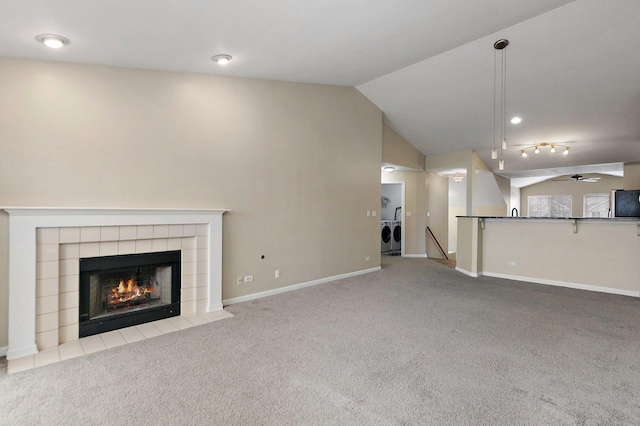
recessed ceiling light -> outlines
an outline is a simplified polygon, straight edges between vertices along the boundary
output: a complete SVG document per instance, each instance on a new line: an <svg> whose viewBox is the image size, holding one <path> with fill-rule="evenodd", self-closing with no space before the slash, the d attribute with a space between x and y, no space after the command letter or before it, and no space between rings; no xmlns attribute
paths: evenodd
<svg viewBox="0 0 640 426"><path fill-rule="evenodd" d="M219 54L221 55L216 55L212 57L212 61L213 61L220 65L224 65L228 63L232 58L232 56L225 54Z"/></svg>
<svg viewBox="0 0 640 426"><path fill-rule="evenodd" d="M511 119L511 123L513 124L517 124L521 123L522 119L519 117L514 117Z"/></svg>
<svg viewBox="0 0 640 426"><path fill-rule="evenodd" d="M41 34L34 37L38 42L42 43L48 47L56 49L64 46L69 44L69 39L59 35L49 34Z"/></svg>

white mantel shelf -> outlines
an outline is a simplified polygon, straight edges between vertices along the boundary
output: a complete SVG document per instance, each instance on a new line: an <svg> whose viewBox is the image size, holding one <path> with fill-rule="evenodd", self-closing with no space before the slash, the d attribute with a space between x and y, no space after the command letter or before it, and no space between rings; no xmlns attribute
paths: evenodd
<svg viewBox="0 0 640 426"><path fill-rule="evenodd" d="M103 214L110 215L158 215L177 214L175 215L222 213L232 211L229 209L174 209L152 208L109 208L87 207L8 207L0 207L0 210L5 210L11 215L47 216L54 215L99 215Z"/></svg>
<svg viewBox="0 0 640 426"><path fill-rule="evenodd" d="M205 237L207 241L208 252L208 303L206 307L207 312L222 310L222 215L230 209L170 209L148 208L114 208L0 207L9 214L9 346L6 359L14 359L38 353L36 342L36 236L38 228L74 228L145 225L207 225Z"/></svg>

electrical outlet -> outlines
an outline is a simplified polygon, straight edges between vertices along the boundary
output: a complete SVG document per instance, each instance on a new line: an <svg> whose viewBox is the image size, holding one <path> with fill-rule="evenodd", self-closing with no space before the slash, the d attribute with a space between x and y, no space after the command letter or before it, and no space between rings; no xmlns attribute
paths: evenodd
<svg viewBox="0 0 640 426"><path fill-rule="evenodd" d="M406 214L407 217L411 217L412 215L413 214L409 211L407 211Z"/></svg>
<svg viewBox="0 0 640 426"><path fill-rule="evenodd" d="M370 261L371 259L371 257L370 256L366 256L365 259L365 261Z"/></svg>
<svg viewBox="0 0 640 426"><path fill-rule="evenodd" d="M237 279L237 285L240 286L243 284L243 278L242 276L238 276Z"/></svg>
<svg viewBox="0 0 640 426"><path fill-rule="evenodd" d="M244 283L248 283L253 282L254 278L254 276L253 275L249 275L244 277Z"/></svg>
<svg viewBox="0 0 640 426"><path fill-rule="evenodd" d="M371 211L369 210L367 210L367 217L370 217L371 215Z"/></svg>
<svg viewBox="0 0 640 426"><path fill-rule="evenodd" d="M280 276L280 270L278 269L279 270L275 270L275 278L279 278Z"/></svg>
<svg viewBox="0 0 640 426"><path fill-rule="evenodd" d="M516 266L516 262L512 261L509 261L508 263L508 267L509 266L511 267Z"/></svg>
<svg viewBox="0 0 640 426"><path fill-rule="evenodd" d="M375 217L377 216L377 211L375 210L373 211L372 212L372 216Z"/></svg>

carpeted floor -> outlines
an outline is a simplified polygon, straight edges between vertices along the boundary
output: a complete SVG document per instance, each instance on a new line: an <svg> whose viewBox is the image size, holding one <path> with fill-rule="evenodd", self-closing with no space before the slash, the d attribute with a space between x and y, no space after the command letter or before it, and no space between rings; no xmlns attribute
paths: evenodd
<svg viewBox="0 0 640 426"><path fill-rule="evenodd" d="M640 424L640 300L632 298L482 277L474 280L429 259L384 258L382 271L227 307L236 317L20 373L0 376L0 424L15 425L121 425L340 425L545 424Z"/></svg>

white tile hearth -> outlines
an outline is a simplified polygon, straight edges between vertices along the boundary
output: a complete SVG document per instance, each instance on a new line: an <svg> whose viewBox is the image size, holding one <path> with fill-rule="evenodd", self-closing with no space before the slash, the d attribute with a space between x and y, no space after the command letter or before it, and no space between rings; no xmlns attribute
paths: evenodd
<svg viewBox="0 0 640 426"><path fill-rule="evenodd" d="M37 354L8 361L7 372L11 374L90 354L123 345L183 330L189 328L233 317L233 314L221 309L220 311L191 316L179 316L117 330L83 338L62 344L56 347L43 350Z"/></svg>
<svg viewBox="0 0 640 426"><path fill-rule="evenodd" d="M107 348L105 344L99 335L94 335L92 336L86 337L79 340L85 354L89 354L101 351Z"/></svg>
<svg viewBox="0 0 640 426"><path fill-rule="evenodd" d="M60 355L61 361L74 358L85 355L84 351L81 344L79 340L75 340L61 345L57 347ZM12 373L10 369L8 369L8 373ZM52 348L53 350L57 348ZM10 360L10 365L12 362Z"/></svg>
<svg viewBox="0 0 640 426"><path fill-rule="evenodd" d="M127 343L121 333L117 330L112 331L100 334L100 336L105 344L106 348L111 348L123 345Z"/></svg>
<svg viewBox="0 0 640 426"><path fill-rule="evenodd" d="M145 338L149 338L156 337L163 334L153 323L145 323L147 324L143 324L136 326L138 330L142 333Z"/></svg>
<svg viewBox="0 0 640 426"><path fill-rule="evenodd" d="M61 361L59 351L54 348L41 351L38 354L34 355L34 366L39 367L58 362Z"/></svg>
<svg viewBox="0 0 640 426"><path fill-rule="evenodd" d="M133 343L144 339L145 338L141 331L135 326L132 327L124 328L119 330L119 331L127 343Z"/></svg>
<svg viewBox="0 0 640 426"><path fill-rule="evenodd" d="M27 370L34 368L35 364L34 363L35 355L29 356L8 361L7 370L7 374L11 374Z"/></svg>

